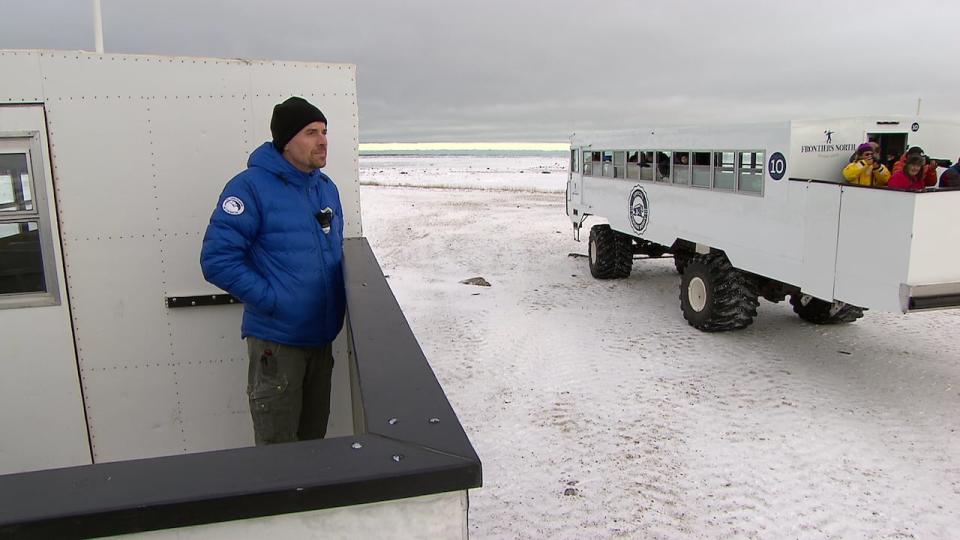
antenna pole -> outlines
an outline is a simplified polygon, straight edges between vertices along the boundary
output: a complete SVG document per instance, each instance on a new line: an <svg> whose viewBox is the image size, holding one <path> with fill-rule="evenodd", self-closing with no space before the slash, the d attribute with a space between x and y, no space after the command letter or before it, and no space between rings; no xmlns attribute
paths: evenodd
<svg viewBox="0 0 960 540"><path fill-rule="evenodd" d="M921 107L922 98L918 98L917 103L916 117L917 116L919 116Z"/></svg>
<svg viewBox="0 0 960 540"><path fill-rule="evenodd" d="M93 6L95 43L96 51L99 55L104 53L103 36L101 9L101 0L93 0Z"/></svg>

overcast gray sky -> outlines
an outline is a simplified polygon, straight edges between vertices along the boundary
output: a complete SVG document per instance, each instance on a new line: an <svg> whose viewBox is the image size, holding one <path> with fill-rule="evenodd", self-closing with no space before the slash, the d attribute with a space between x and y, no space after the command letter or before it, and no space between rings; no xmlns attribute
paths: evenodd
<svg viewBox="0 0 960 540"><path fill-rule="evenodd" d="M102 0L106 52L348 62L357 64L362 142L565 140L571 132L665 124L782 119L865 114L913 114L922 97L922 116L960 119L960 2L932 0L907 2L730 0L722 2L683 0L651 2L612 0L602 2L525 0L355 0L336 2L297 0ZM0 48L93 49L92 1L86 0L0 0Z"/></svg>

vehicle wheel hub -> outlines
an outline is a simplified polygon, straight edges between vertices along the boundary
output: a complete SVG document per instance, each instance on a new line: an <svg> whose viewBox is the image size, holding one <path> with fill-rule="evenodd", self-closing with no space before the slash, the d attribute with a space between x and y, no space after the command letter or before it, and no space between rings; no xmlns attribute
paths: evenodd
<svg viewBox="0 0 960 540"><path fill-rule="evenodd" d="M689 303L692 309L697 312L702 312L706 305L707 295L705 282L699 277L693 277L688 284L688 297Z"/></svg>

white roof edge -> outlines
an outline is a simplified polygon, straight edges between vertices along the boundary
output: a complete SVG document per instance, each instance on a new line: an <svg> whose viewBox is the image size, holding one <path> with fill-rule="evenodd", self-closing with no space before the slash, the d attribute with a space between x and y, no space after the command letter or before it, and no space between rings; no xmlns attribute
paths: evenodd
<svg viewBox="0 0 960 540"><path fill-rule="evenodd" d="M669 124L651 125L635 128L616 130L593 130L576 133L570 138L572 142L587 140L624 138L631 138L641 136L647 136L659 131L668 132L676 132L699 129L708 130L717 130L756 127L769 127L790 125L790 120L770 120L768 121L721 122L707 122L700 124Z"/></svg>
<svg viewBox="0 0 960 540"><path fill-rule="evenodd" d="M248 64L290 64L348 66L352 69L356 69L356 64L347 62L331 62L300 60L290 60L247 58L232 58L174 55L119 53L98 53L86 50L48 49L0 49L0 54L33 55L77 55L106 57L143 58L171 60L200 60L222 62L232 62Z"/></svg>
<svg viewBox="0 0 960 540"><path fill-rule="evenodd" d="M939 119L921 116L898 114L878 114L876 115L861 115L842 117L802 117L791 119L777 119L762 121L725 122L713 121L700 124L665 124L618 130L594 130L577 133L570 137L571 143L575 145L578 141L590 141L600 139L607 140L617 138L628 138L649 135L656 131L675 132L695 129L714 130L768 127L801 124L841 122L857 122L865 125L877 122L893 121L902 122L925 122L939 124L947 124L960 125L958 121L951 119Z"/></svg>

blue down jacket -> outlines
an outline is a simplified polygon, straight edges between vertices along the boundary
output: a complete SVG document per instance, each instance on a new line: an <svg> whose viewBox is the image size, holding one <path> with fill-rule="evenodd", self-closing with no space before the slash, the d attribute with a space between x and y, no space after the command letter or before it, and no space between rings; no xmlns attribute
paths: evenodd
<svg viewBox="0 0 960 540"><path fill-rule="evenodd" d="M224 188L206 231L201 252L201 267L206 280L235 296L244 304L242 335L300 347L321 346L332 341L342 328L345 306L345 297L342 267L343 215L337 188L331 179L319 171L309 174L298 171L267 141L253 152L248 161L248 169L231 179ZM326 208L331 220L326 232L318 217Z"/></svg>

